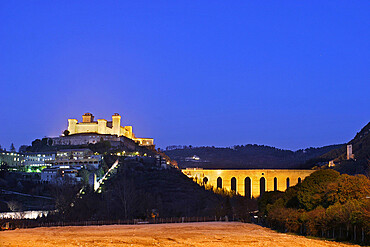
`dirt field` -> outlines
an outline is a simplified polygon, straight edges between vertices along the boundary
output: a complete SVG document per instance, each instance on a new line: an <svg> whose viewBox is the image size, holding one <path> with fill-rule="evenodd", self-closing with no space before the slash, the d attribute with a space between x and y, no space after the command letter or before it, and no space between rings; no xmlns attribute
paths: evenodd
<svg viewBox="0 0 370 247"><path fill-rule="evenodd" d="M209 223L194 223L172 224L142 225L124 225L73 227L59 227L24 229L20 229L0 232L0 246L44 247L45 246L118 246L200 246L204 247L209 246L266 246L270 247L281 246L350 246L345 244L327 241L309 239L304 237L278 233L268 229L252 224L217 222Z"/></svg>

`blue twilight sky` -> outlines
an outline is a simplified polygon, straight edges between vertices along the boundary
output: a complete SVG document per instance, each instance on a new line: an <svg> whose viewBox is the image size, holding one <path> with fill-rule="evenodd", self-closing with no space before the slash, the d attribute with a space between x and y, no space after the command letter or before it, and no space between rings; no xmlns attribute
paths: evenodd
<svg viewBox="0 0 370 247"><path fill-rule="evenodd" d="M29 144L36 138L59 135L67 127L67 118L79 118L86 112L92 112L96 117L109 119L115 111L123 116L123 124L132 125L137 137L154 137L158 148L178 144L198 146L203 145L225 146L253 143L270 145L282 148L294 149L348 142L370 119L370 14L370 1L187 1L19 1L0 1L0 144L8 149L12 142L18 147L22 144Z"/></svg>

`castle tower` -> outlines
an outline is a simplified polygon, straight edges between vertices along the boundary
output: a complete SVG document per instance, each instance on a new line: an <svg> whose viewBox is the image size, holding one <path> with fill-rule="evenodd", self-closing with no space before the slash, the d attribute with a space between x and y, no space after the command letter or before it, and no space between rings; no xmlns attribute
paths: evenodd
<svg viewBox="0 0 370 247"><path fill-rule="evenodd" d="M352 152L352 145L347 145L347 160L352 159L354 159L354 154Z"/></svg>
<svg viewBox="0 0 370 247"><path fill-rule="evenodd" d="M82 117L83 121L81 122L85 123L89 123L93 122L94 118L94 116L90 113L85 113Z"/></svg>
<svg viewBox="0 0 370 247"><path fill-rule="evenodd" d="M133 138L132 126L126 126L124 127L125 129L125 133L126 131L125 136L131 139Z"/></svg>
<svg viewBox="0 0 370 247"><path fill-rule="evenodd" d="M120 136L121 120L121 116L117 113L115 113L112 117L112 135L116 135Z"/></svg>
<svg viewBox="0 0 370 247"><path fill-rule="evenodd" d="M77 123L78 122L77 119L68 119L68 130L70 134L74 134L78 131L76 131Z"/></svg>
<svg viewBox="0 0 370 247"><path fill-rule="evenodd" d="M97 120L98 124L98 129L97 133L100 134L107 134L106 128L107 124L107 120L103 119L99 119Z"/></svg>

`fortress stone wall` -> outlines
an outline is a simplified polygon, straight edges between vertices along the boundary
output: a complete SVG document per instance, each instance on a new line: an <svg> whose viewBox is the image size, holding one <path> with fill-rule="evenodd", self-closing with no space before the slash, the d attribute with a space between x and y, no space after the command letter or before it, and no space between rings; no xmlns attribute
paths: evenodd
<svg viewBox="0 0 370 247"><path fill-rule="evenodd" d="M202 184L203 183L209 184L215 187L223 188L227 190L233 190L241 195L255 198L260 196L265 191L285 191L288 187L293 186L302 181L315 170L266 169L256 169L234 170L217 170L193 168L182 169L184 174Z"/></svg>
<svg viewBox="0 0 370 247"><path fill-rule="evenodd" d="M114 135L106 135L91 133L85 133L83 134L77 134L65 136L50 138L52 140L52 144L53 146L60 145L78 145L95 144L102 140L107 141L111 142L110 143L113 147L117 147L121 145L123 145L129 149L130 150L135 150L135 143L133 140L126 138L122 136L119 137Z"/></svg>
<svg viewBox="0 0 370 247"><path fill-rule="evenodd" d="M137 142L141 145L145 146L149 146L154 145L154 140L151 138L137 138L134 134L132 130L132 126L121 126L121 116L116 112L112 117L112 121L108 121L104 119L99 119L96 121L94 121L94 116L90 113L85 113L82 117L83 121L79 123L77 119L68 119L68 130L70 135L88 133L94 133L104 135L124 136Z"/></svg>

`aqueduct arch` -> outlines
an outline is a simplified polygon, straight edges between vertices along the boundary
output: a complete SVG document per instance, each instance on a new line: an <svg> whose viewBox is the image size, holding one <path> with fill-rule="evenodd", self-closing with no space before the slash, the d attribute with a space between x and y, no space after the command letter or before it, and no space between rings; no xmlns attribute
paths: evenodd
<svg viewBox="0 0 370 247"><path fill-rule="evenodd" d="M244 192L245 190L244 196L249 197L247 198L251 198L252 195L251 190L252 186L251 188L251 179L248 177L246 177L244 181Z"/></svg>
<svg viewBox="0 0 370 247"><path fill-rule="evenodd" d="M193 168L188 168L181 171L188 177L204 182L206 177L207 184L211 185L215 187L224 188L228 190L234 190L241 195L256 198L264 191L284 191L289 187L301 182L305 178L315 171L313 170L308 170L272 169L255 169L233 170L217 170Z"/></svg>
<svg viewBox="0 0 370 247"><path fill-rule="evenodd" d="M217 188L222 188L222 179L223 178L219 177L217 179Z"/></svg>
<svg viewBox="0 0 370 247"><path fill-rule="evenodd" d="M265 177L261 177L259 181L260 183L260 190L259 194L262 195L263 195L263 194L266 190L266 181Z"/></svg>
<svg viewBox="0 0 370 247"><path fill-rule="evenodd" d="M279 190L276 188L278 188L277 181L277 177L274 177L274 191L275 191Z"/></svg>

